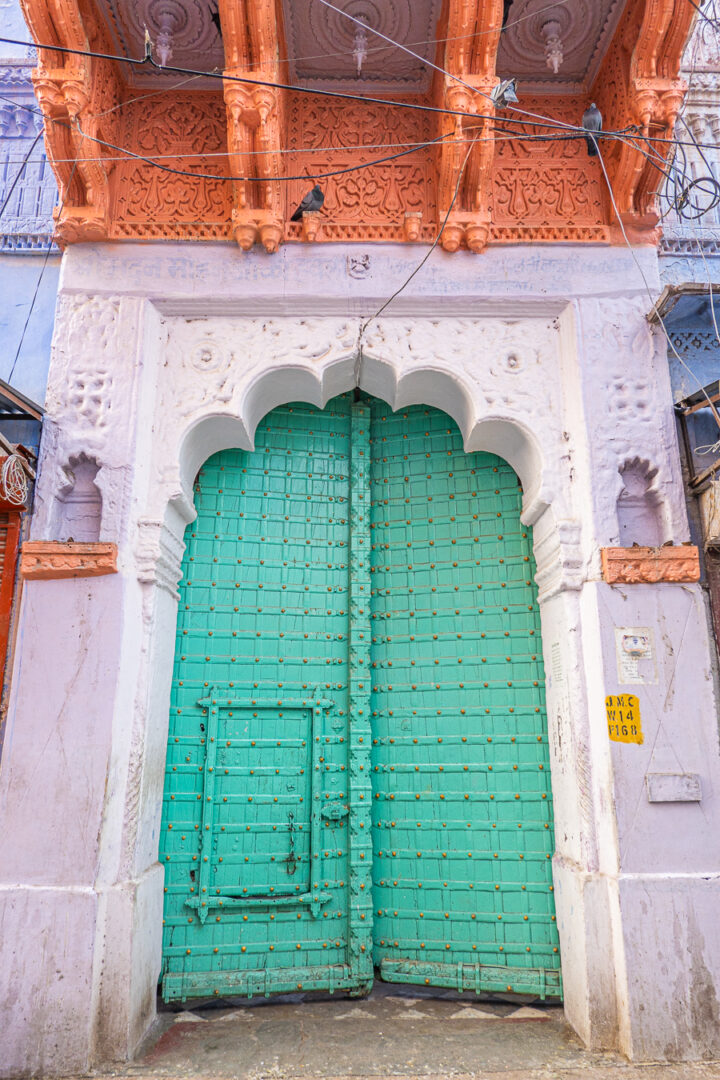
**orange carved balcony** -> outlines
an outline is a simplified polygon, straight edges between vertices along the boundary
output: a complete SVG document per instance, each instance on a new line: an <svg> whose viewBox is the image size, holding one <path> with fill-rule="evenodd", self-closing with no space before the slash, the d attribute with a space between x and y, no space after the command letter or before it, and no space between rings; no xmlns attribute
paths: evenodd
<svg viewBox="0 0 720 1080"><path fill-rule="evenodd" d="M503 28L503 0L392 0L379 4L355 0L351 13L366 13L365 47L357 46L358 24L316 0L220 0L216 20L209 4L132 0L21 0L40 55L34 83L46 122L46 145L62 191L57 231L60 242L133 239L235 240L246 250L259 243L272 253L283 242L382 241L429 242L442 230L441 243L449 251L517 241L623 242L620 223L634 242L656 243L659 230L655 198L659 174L644 152L648 139L670 139L685 88L678 71L695 10L686 0L580 0L551 10L533 0L513 0ZM602 110L605 131L623 133L600 141L601 162L566 125L577 125L592 99ZM293 209L316 179L326 194L322 211L306 222L291 223ZM520 105L499 111L489 97L500 78L517 76ZM149 30L154 63L142 63L145 25ZM373 29L409 47L415 57L374 35ZM664 158L669 144L658 140L651 145ZM183 75L177 68L226 74Z"/></svg>

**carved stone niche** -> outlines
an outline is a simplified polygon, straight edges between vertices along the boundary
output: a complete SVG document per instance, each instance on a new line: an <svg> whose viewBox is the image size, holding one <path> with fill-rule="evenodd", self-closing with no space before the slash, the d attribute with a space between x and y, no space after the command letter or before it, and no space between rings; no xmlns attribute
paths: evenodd
<svg viewBox="0 0 720 1080"><path fill-rule="evenodd" d="M68 481L56 495L53 510L53 534L57 540L65 542L92 543L99 541L102 512L102 496L95 482L99 469L97 462L83 453L75 457L71 457L64 471Z"/></svg>
<svg viewBox="0 0 720 1080"><path fill-rule="evenodd" d="M96 482L100 466L95 459L81 453L70 458L64 469L66 481L55 495L51 517L52 529L55 540L27 541L22 545L20 571L23 578L45 580L78 577L96 577L117 572L117 544L99 541L102 515L102 496Z"/></svg>
<svg viewBox="0 0 720 1080"><path fill-rule="evenodd" d="M626 462L620 470L622 486L617 502L617 513L620 545L628 548L634 545L642 545L646 547L655 547L663 543L663 499L653 484L658 471L647 461L636 458Z"/></svg>

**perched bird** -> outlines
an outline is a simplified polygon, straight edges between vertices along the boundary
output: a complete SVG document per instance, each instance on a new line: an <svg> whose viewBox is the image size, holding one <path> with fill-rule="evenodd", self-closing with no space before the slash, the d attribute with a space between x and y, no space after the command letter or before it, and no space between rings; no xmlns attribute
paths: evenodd
<svg viewBox="0 0 720 1080"><path fill-rule="evenodd" d="M582 124L583 128L589 131L596 132L602 131L602 115L596 104L593 102L584 113L582 119ZM589 156L597 156L598 152L596 139L590 136L586 136L586 143Z"/></svg>
<svg viewBox="0 0 720 1080"><path fill-rule="evenodd" d="M324 201L324 194L320 186L316 184L311 191L306 194L293 214L290 220L294 222L302 220L302 215L306 212L318 211L322 208Z"/></svg>
<svg viewBox="0 0 720 1080"><path fill-rule="evenodd" d="M517 88L517 80L513 78L503 80L495 86L491 92L491 97L494 103L497 108L506 108L509 104L518 103Z"/></svg>

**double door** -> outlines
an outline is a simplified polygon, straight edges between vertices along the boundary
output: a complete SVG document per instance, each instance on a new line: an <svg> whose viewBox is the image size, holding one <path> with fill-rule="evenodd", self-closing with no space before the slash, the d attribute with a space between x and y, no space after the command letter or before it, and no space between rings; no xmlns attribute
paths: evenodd
<svg viewBox="0 0 720 1080"><path fill-rule="evenodd" d="M464 454L458 428L444 413L420 405L394 413L381 401L347 394L320 410L300 403L273 410L259 426L254 452L225 451L208 460L196 482L197 519L188 528L178 617L160 857L166 872L162 990L166 999L324 989L366 992L374 979L560 997L561 983L551 875L553 832L541 646L530 531L519 522L521 492L510 466L490 454Z"/></svg>

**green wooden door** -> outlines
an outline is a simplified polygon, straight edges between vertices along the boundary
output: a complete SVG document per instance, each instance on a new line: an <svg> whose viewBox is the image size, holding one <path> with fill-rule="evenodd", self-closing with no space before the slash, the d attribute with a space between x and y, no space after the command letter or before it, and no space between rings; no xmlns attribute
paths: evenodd
<svg viewBox="0 0 720 1080"><path fill-rule="evenodd" d="M374 959L383 979L482 991L511 991L559 997L561 984L551 869L553 830L539 614L534 586L531 532L520 523L521 493L514 471L491 454L464 454L457 425L438 410L416 407L394 414L382 403L375 402L372 427L372 537L374 865Z"/></svg>
<svg viewBox="0 0 720 1080"><path fill-rule="evenodd" d="M371 980L371 831L363 806L370 806L369 715L355 699L369 660L369 571L363 549L369 469L367 408L345 396L322 412L300 404L274 410L258 428L255 452L227 451L211 457L199 473L195 494L197 518L187 530L172 690L161 849L166 875L162 990L166 1000L224 993L260 994L316 988L361 989Z"/></svg>
<svg viewBox="0 0 720 1080"><path fill-rule="evenodd" d="M393 415L382 402L342 395L321 412L303 404L275 409L258 428L255 452L226 451L208 460L196 481L197 520L188 527L176 643L160 857L167 868L162 991L166 1000L226 993L266 994L301 989L367 990L376 964L384 979L558 995L560 986L550 864L552 831L539 623L532 579L531 537L520 525L518 480L506 464L488 455L464 455L458 429L442 412L418 407Z"/></svg>

